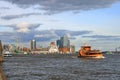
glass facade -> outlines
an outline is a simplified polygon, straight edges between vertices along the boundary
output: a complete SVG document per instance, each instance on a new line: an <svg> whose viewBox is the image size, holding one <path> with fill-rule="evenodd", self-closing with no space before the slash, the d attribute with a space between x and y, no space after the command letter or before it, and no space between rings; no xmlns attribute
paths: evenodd
<svg viewBox="0 0 120 80"><path fill-rule="evenodd" d="M36 40L31 40L31 50L34 49L36 49Z"/></svg>
<svg viewBox="0 0 120 80"><path fill-rule="evenodd" d="M60 49L61 48L65 47L70 48L70 40L69 39L66 35L62 37L61 36L60 40L57 40L57 45Z"/></svg>

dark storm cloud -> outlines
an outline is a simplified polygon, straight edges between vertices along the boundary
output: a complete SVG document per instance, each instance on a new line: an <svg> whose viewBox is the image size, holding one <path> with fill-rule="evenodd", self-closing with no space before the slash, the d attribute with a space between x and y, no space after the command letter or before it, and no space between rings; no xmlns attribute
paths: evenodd
<svg viewBox="0 0 120 80"><path fill-rule="evenodd" d="M33 15L41 15L41 13L28 13L24 14L16 15L12 15L2 16L1 18L6 20L10 20L18 18L27 17Z"/></svg>
<svg viewBox="0 0 120 80"><path fill-rule="evenodd" d="M41 6L37 8L43 10L44 10L48 13L52 13L50 14L57 13L67 11L75 11L88 10L102 8L110 7L112 4L118 1L120 1L120 0L6 0L4 1L8 1L14 4L16 4L20 7L24 8L35 5L39 5Z"/></svg>
<svg viewBox="0 0 120 80"><path fill-rule="evenodd" d="M90 36L81 36L84 38L91 38L99 40L120 40L120 36L111 36L107 35L109 36L103 35L92 35Z"/></svg>

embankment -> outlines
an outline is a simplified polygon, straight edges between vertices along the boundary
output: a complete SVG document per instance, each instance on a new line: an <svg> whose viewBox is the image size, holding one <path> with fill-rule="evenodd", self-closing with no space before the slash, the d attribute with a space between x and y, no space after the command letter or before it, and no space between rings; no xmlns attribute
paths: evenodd
<svg viewBox="0 0 120 80"><path fill-rule="evenodd" d="M3 70L2 67L3 60L3 56L0 56L0 80L7 80Z"/></svg>
<svg viewBox="0 0 120 80"><path fill-rule="evenodd" d="M7 80L5 75L1 66L0 67L0 80Z"/></svg>

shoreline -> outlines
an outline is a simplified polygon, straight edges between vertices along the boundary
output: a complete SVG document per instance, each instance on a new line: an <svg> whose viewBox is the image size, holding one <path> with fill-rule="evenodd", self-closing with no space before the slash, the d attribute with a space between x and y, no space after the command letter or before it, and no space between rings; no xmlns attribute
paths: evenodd
<svg viewBox="0 0 120 80"><path fill-rule="evenodd" d="M0 80L8 80L6 78L6 74L5 76L3 69L2 68L2 64L4 60L4 57L2 56L0 56Z"/></svg>
<svg viewBox="0 0 120 80"><path fill-rule="evenodd" d="M7 80L3 70L1 66L0 67L0 80ZM0 64L2 64L1 62Z"/></svg>

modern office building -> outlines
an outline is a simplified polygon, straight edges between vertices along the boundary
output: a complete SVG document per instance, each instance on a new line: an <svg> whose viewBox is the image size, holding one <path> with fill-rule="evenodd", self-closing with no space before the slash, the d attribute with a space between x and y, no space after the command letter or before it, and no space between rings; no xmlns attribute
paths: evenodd
<svg viewBox="0 0 120 80"><path fill-rule="evenodd" d="M30 48L31 50L36 49L36 39L35 41L34 39L30 41Z"/></svg>
<svg viewBox="0 0 120 80"><path fill-rule="evenodd" d="M59 52L64 53L69 53L70 51L70 41L68 37L66 36L68 35L66 35L62 37L58 40L57 41L57 45L59 49Z"/></svg>

